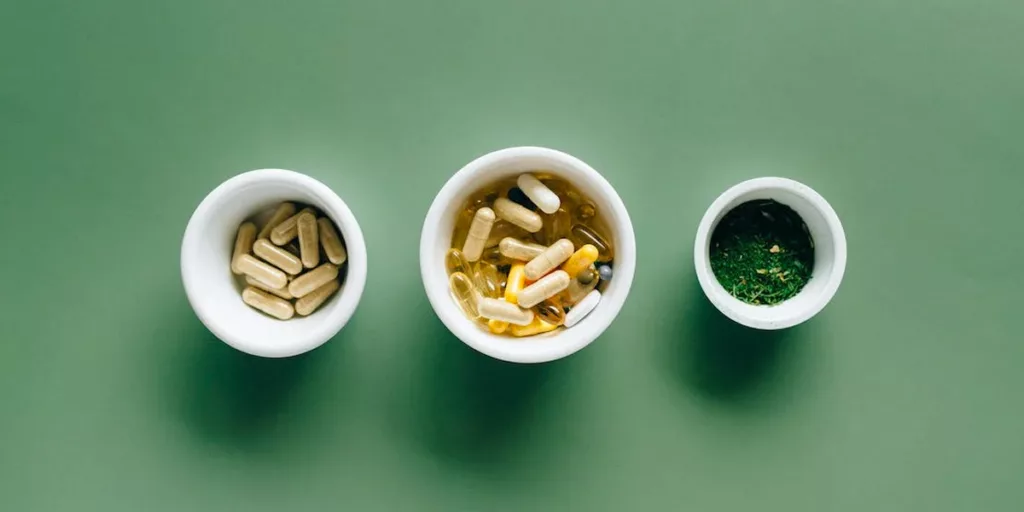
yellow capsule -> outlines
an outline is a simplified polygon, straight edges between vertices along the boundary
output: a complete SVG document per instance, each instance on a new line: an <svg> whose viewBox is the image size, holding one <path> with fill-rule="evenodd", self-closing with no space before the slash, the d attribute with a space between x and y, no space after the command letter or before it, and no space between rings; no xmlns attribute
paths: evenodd
<svg viewBox="0 0 1024 512"><path fill-rule="evenodd" d="M504 333L509 326L509 322L494 319L490 319L487 324L490 332L496 334L500 334Z"/></svg>
<svg viewBox="0 0 1024 512"><path fill-rule="evenodd" d="M260 231L257 238L265 238L269 237L273 229L285 220L294 215L297 206L290 202L283 202L276 209L267 223Z"/></svg>
<svg viewBox="0 0 1024 512"><path fill-rule="evenodd" d="M455 301L470 319L474 320L480 317L477 304L480 299L479 295L474 286L471 279L465 274L460 272L454 272L449 278L450 290Z"/></svg>
<svg viewBox="0 0 1024 512"><path fill-rule="evenodd" d="M596 247L590 244L586 244L574 253L562 266L562 270L566 271L570 277L575 278L582 271L590 267L596 260L599 253Z"/></svg>
<svg viewBox="0 0 1024 512"><path fill-rule="evenodd" d="M309 213L315 215L315 211L312 207L307 207L276 225L270 232L270 240L275 244L281 246L286 244L294 239L298 236L297 224L299 217L305 213Z"/></svg>
<svg viewBox="0 0 1024 512"><path fill-rule="evenodd" d="M298 299L295 303L295 312L302 316L307 316L315 311L330 297L340 288L340 283L336 278L326 283L304 296Z"/></svg>
<svg viewBox="0 0 1024 512"><path fill-rule="evenodd" d="M511 266L506 283L504 295L506 301L514 304L518 303L518 294L526 285L525 268L525 264L521 263L516 263Z"/></svg>
<svg viewBox="0 0 1024 512"><path fill-rule="evenodd" d="M573 255L574 249L573 243L567 239L561 239L553 244L542 253L526 264L525 269L526 278L530 280L537 280L566 261L569 257Z"/></svg>
<svg viewBox="0 0 1024 512"><path fill-rule="evenodd" d="M242 298L244 303L267 314L282 320L286 320L291 318L295 312L291 303L281 298L277 297L255 287L249 286L244 289L242 293Z"/></svg>
<svg viewBox="0 0 1024 512"><path fill-rule="evenodd" d="M538 316L535 316L533 322L525 326L511 325L509 330L513 336L520 337L531 336L548 332L555 330L558 326L546 322Z"/></svg>
<svg viewBox="0 0 1024 512"><path fill-rule="evenodd" d="M456 272L460 272L469 275L471 272L471 263L466 258L460 249L453 248L448 250L445 260L446 268L448 275Z"/></svg>
<svg viewBox="0 0 1024 512"><path fill-rule="evenodd" d="M611 261L614 257L614 252L613 247L606 237L602 236L594 227L581 224L574 224L571 229L574 241L579 245L590 244L594 246L598 249L599 255L597 259L598 262L604 262Z"/></svg>
<svg viewBox="0 0 1024 512"><path fill-rule="evenodd" d="M499 272L496 266L486 262L481 261L476 264L473 275L473 281L476 288L484 297L496 298L501 295L501 288Z"/></svg>
<svg viewBox="0 0 1024 512"><path fill-rule="evenodd" d="M254 241L256 238L256 227L254 223L250 222L246 222L241 224L237 232L231 263L231 269L234 274L243 274L234 263L240 255L249 253L252 249Z"/></svg>
<svg viewBox="0 0 1024 512"><path fill-rule="evenodd" d="M494 211L486 207L478 209L475 214L465 243L462 250L468 260L472 262L479 260L492 227L494 223L495 215Z"/></svg>
<svg viewBox="0 0 1024 512"><path fill-rule="evenodd" d="M584 201L573 210L573 220L577 223L587 223L595 217L597 211L595 206L588 201Z"/></svg>
<svg viewBox="0 0 1024 512"><path fill-rule="evenodd" d="M547 275L528 286L518 293L518 305L524 308L531 308L548 298L553 296L561 292L567 288L572 280L566 272L559 270Z"/></svg>
<svg viewBox="0 0 1024 512"><path fill-rule="evenodd" d="M317 227L316 218L313 214L307 212L300 215L297 221L297 230L299 242L301 260L304 267L309 268L314 268L318 266L320 261L320 253L319 232Z"/></svg>
<svg viewBox="0 0 1024 512"><path fill-rule="evenodd" d="M320 242L325 254L330 262L340 266L347 258L347 252L338 233L332 221L326 217L320 217L317 221Z"/></svg>
<svg viewBox="0 0 1024 512"><path fill-rule="evenodd" d="M302 297L312 292L329 281L337 278L338 274L338 267L331 263L325 263L314 269L297 277L288 285L288 289L291 294L298 298Z"/></svg>
<svg viewBox="0 0 1024 512"><path fill-rule="evenodd" d="M529 261L535 258L547 250L547 246L522 241L511 237L507 237L500 242L498 247L501 254L510 259L525 261Z"/></svg>
<svg viewBox="0 0 1024 512"><path fill-rule="evenodd" d="M250 276L245 276L245 280L248 285L262 290L275 295L283 299L290 300L294 298L288 291L286 287L278 288L274 288Z"/></svg>
<svg viewBox="0 0 1024 512"><path fill-rule="evenodd" d="M533 320L534 314L531 310L523 309L516 305L501 299L489 298L481 298L478 304L478 309L480 316L492 320L498 320L507 322L514 325L529 325Z"/></svg>
<svg viewBox="0 0 1024 512"><path fill-rule="evenodd" d="M531 233L535 233L541 230L543 223L542 219L540 215L512 201L505 197L499 197L494 204L494 210L498 217L522 228Z"/></svg>
<svg viewBox="0 0 1024 512"><path fill-rule="evenodd" d="M264 262L249 254L244 254L239 256L235 263L238 269L244 274L252 277L264 283L273 288L283 288L289 283L286 274L282 271Z"/></svg>
<svg viewBox="0 0 1024 512"><path fill-rule="evenodd" d="M300 259L283 248L273 245L268 239L259 239L253 245L253 252L262 259L289 274L294 275L302 271L303 266Z"/></svg>
<svg viewBox="0 0 1024 512"><path fill-rule="evenodd" d="M574 305L584 298L588 294L598 286L600 280L596 277L588 283L583 283L578 279L572 279L565 291L565 304L570 306ZM592 265L591 267L583 272L591 272L596 276L597 272Z"/></svg>
<svg viewBox="0 0 1024 512"><path fill-rule="evenodd" d="M540 318L546 322L557 326L562 325L565 321L565 312L560 301L554 296L543 301L532 308L532 311Z"/></svg>
<svg viewBox="0 0 1024 512"><path fill-rule="evenodd" d="M543 244L549 244L562 238L566 238L570 236L570 229L572 224L571 215L565 206L561 207L544 220L544 225L542 231Z"/></svg>

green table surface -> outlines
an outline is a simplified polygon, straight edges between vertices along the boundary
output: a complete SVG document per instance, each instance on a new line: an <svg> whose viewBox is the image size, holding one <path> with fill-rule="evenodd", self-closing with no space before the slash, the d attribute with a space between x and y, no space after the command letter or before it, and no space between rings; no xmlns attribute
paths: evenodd
<svg viewBox="0 0 1024 512"><path fill-rule="evenodd" d="M625 510L904 511L1021 510L1024 499L1024 345L1019 332L1024 174L1024 5L1018 0L555 1L53 1L6 0L0 4L0 212L3 218L0 377L0 509L12 511L359 510ZM482 153L514 145L543 145L566 151L590 163L616 186L632 216L640 255L632 293L615 324L589 348L567 359L541 366L515 366L488 359L459 343L435 317L423 293L417 257L421 221L435 193L455 170ZM362 224L371 258L366 291L353 321L325 347L286 361L243 356L215 339L192 314L179 281L179 243L189 215L208 191L233 174L265 166L294 169L322 179L346 200ZM701 214L718 193L743 179L778 174L811 184L831 202L848 230L849 260L845 280L833 302L811 322L779 334L749 331L728 322L703 297L692 270L692 239Z"/></svg>

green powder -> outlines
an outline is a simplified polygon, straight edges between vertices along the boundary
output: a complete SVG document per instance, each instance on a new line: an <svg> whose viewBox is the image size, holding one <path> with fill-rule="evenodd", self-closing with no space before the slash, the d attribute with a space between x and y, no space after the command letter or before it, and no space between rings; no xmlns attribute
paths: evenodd
<svg viewBox="0 0 1024 512"><path fill-rule="evenodd" d="M814 245L805 224L798 214L790 208L773 200L757 200L741 204L726 214L716 228L712 236L710 250L710 261L713 272L722 286L735 297L747 303L761 305L778 304L796 295L810 279L814 262Z"/></svg>

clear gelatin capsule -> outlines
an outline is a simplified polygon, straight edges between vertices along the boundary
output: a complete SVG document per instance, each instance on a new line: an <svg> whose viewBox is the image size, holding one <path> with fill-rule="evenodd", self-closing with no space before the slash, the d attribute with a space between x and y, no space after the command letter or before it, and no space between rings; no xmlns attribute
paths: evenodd
<svg viewBox="0 0 1024 512"><path fill-rule="evenodd" d="M476 264L473 275L473 282L475 287L484 297L497 298L501 295L501 281L499 276L499 272L496 266L486 262L481 261Z"/></svg>
<svg viewBox="0 0 1024 512"><path fill-rule="evenodd" d="M566 317L566 313L556 295L545 300L532 308L535 314L547 323L558 326L564 324Z"/></svg>
<svg viewBox="0 0 1024 512"><path fill-rule="evenodd" d="M469 229L473 219L475 211L466 209L460 212L456 217L452 240L452 247L461 248L463 247L468 237Z"/></svg>
<svg viewBox="0 0 1024 512"><path fill-rule="evenodd" d="M467 236L466 241L462 250L468 260L472 262L479 260L495 220L495 212L486 206L476 211Z"/></svg>
<svg viewBox="0 0 1024 512"><path fill-rule="evenodd" d="M563 206L544 219L544 224L541 232L542 236L542 244L549 245L562 238L569 238L572 221L569 211Z"/></svg>
<svg viewBox="0 0 1024 512"><path fill-rule="evenodd" d="M339 281L335 279L327 282L313 291L298 299L295 303L295 312L302 316L308 316L314 312L341 287Z"/></svg>
<svg viewBox="0 0 1024 512"><path fill-rule="evenodd" d="M252 249L257 234L255 224L251 222L246 222L240 225L236 236L231 263L232 272L239 275L243 273L235 266L235 262L240 255L249 253Z"/></svg>
<svg viewBox="0 0 1024 512"><path fill-rule="evenodd" d="M454 299L467 317L474 320L480 317L478 307L478 303L481 298L475 288L471 279L466 274L459 272L455 272L449 278L450 290Z"/></svg>
<svg viewBox="0 0 1024 512"><path fill-rule="evenodd" d="M341 238L332 221L324 216L316 220L319 233L320 242L325 254L330 262L340 266L347 258L347 253Z"/></svg>
<svg viewBox="0 0 1024 512"><path fill-rule="evenodd" d="M570 283L576 280L571 279L566 272L559 270L547 275L532 284L531 284L518 293L518 305L524 308L530 308L555 295L567 289Z"/></svg>
<svg viewBox="0 0 1024 512"><path fill-rule="evenodd" d="M289 293L296 297L300 298L312 292L329 281L337 278L339 270L337 266L331 263L325 263L314 269L295 278L288 286Z"/></svg>
<svg viewBox="0 0 1024 512"><path fill-rule="evenodd" d="M262 290L249 286L244 289L242 293L242 299L244 303L273 317L283 320L289 319L294 315L295 311L291 303L288 301L270 294Z"/></svg>
<svg viewBox="0 0 1024 512"><path fill-rule="evenodd" d="M530 236L529 232L520 227L503 220L497 220L494 225L487 241L484 247L494 247L499 245L501 240L508 237L517 238L526 238Z"/></svg>
<svg viewBox="0 0 1024 512"><path fill-rule="evenodd" d="M512 265L513 261L502 254L498 246L494 246L485 249L481 255L480 261L489 263L496 266Z"/></svg>
<svg viewBox="0 0 1024 512"><path fill-rule="evenodd" d="M275 210L271 217L258 234L257 238L268 238L271 234L272 230L284 221L294 215L297 207L291 202L282 202Z"/></svg>
<svg viewBox="0 0 1024 512"><path fill-rule="evenodd" d="M597 248L599 253L597 261L602 262L611 261L614 257L614 252L613 247L607 240L607 238L602 235L592 226L581 224L574 224L571 229L572 237L575 242L579 245L591 244Z"/></svg>
<svg viewBox="0 0 1024 512"><path fill-rule="evenodd" d="M581 202L573 211L573 220L577 223L581 223L586 224L596 216L597 211L595 206L589 202Z"/></svg>
<svg viewBox="0 0 1024 512"><path fill-rule="evenodd" d="M447 273L450 275L456 272L460 272L469 275L471 272L471 264L460 249L454 248L448 250L445 260Z"/></svg>

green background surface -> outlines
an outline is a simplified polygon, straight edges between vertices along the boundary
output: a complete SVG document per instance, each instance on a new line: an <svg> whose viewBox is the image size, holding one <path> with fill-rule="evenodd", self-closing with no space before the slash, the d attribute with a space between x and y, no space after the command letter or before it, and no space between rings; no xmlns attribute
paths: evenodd
<svg viewBox="0 0 1024 512"><path fill-rule="evenodd" d="M1024 5L1017 0L545 1L45 1L7 0L0 3L0 210L3 221L0 328L0 508L11 511L116 510L843 510L1020 510L1024 499L1024 347L1019 332L1024 174ZM615 185L632 214L640 256L632 294L616 323L593 345L572 358L542 366L514 366L487 359L457 342L434 316L422 291L417 254L422 219L436 191L455 170L484 152L525 143L560 148L589 162ZM360 309L347 328L322 349L290 360L262 360L237 353L212 337L191 312L180 283L177 252L187 219L206 192L236 173L267 166L310 173L338 191L363 224L371 270ZM850 248L846 279L829 308L804 326L775 334L746 331L727 322L702 297L692 269L692 237L703 210L724 189L746 178L778 174L806 182L828 198L845 224Z"/></svg>

